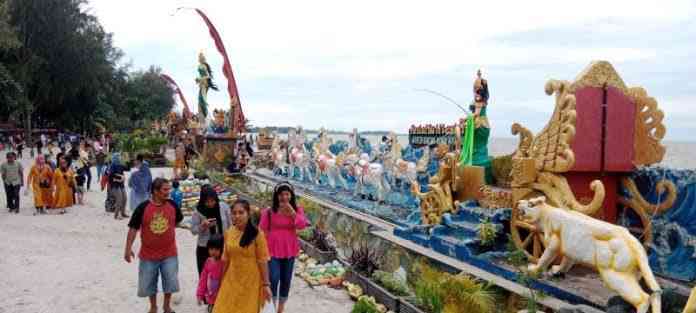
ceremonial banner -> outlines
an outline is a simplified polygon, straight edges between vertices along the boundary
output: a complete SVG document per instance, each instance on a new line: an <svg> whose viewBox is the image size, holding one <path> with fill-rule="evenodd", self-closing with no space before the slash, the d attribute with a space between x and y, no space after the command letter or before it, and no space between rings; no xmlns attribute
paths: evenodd
<svg viewBox="0 0 696 313"><path fill-rule="evenodd" d="M192 112L190 111L187 103L181 89L178 85L171 77L166 74L161 74L160 77L164 80L166 81L173 86L179 97L181 102L183 103L183 117L187 120L192 116Z"/></svg>
<svg viewBox="0 0 696 313"><path fill-rule="evenodd" d="M194 9L202 18L208 27L210 35L214 41L217 49L224 59L223 69L223 73L227 79L228 83L228 92L230 96L230 104L232 105L233 121L233 125L235 133L240 133L244 131L245 119L242 109L237 87L228 56L222 40L219 33L208 17L199 9Z"/></svg>

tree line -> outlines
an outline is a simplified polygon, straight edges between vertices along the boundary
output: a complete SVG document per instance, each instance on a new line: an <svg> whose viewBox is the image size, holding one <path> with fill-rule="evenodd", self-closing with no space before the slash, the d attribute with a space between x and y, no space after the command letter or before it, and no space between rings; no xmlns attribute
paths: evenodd
<svg viewBox="0 0 696 313"><path fill-rule="evenodd" d="M161 69L152 65L146 70L132 70L131 65L122 63L124 53L113 43L113 34L106 31L95 16L89 12L86 0L0 0L0 122L13 121L26 129L54 127L85 133L92 133L101 128L112 131L125 131L145 126L148 121L164 117L174 106L173 89L160 79Z"/></svg>

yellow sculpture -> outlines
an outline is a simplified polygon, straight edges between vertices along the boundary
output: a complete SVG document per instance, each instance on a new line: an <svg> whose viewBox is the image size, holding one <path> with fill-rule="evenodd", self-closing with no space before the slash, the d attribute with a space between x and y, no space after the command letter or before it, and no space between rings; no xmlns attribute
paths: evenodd
<svg viewBox="0 0 696 313"><path fill-rule="evenodd" d="M657 108L657 101L653 98L648 96L646 91L642 88L636 87L628 89L627 95L632 98L636 106L636 115L634 137L634 158L633 162L636 166L653 164L662 161L666 151L665 147L660 143L666 133L666 129L662 122L665 114Z"/></svg>
<svg viewBox="0 0 696 313"><path fill-rule="evenodd" d="M574 264L579 263L595 268L599 273L606 286L617 293L636 308L637 313L645 313L651 304L653 313L661 313L661 290L649 266L647 255L642 245L626 228L605 222L575 211L548 205L544 197L527 200L521 200L517 206L523 211L523 221L540 228L546 248L537 263L528 265L529 271L534 272L546 269L557 257L561 256L561 263L550 268L553 274L567 272ZM641 277L652 291L651 296L644 292L639 282Z"/></svg>
<svg viewBox="0 0 696 313"><path fill-rule="evenodd" d="M566 179L562 174L570 170L575 165L575 157L570 145L575 135L575 97L571 92L570 82L550 79L545 86L545 92L549 95L556 94L556 106L550 121L539 134L532 138L532 132L518 124L514 124L512 128L513 134L519 134L521 138L519 146L512 159L511 184L512 189L513 203L541 194L545 195L549 203L553 206L567 208L585 214L591 215L597 212L602 206L605 195L604 185L598 180L593 181L590 186L595 193L589 204L582 204L575 197ZM534 261L540 255L543 248L537 229L527 223L519 220L519 208L513 207L511 226L511 235L517 246L526 251L531 245L532 251L527 255Z"/></svg>
<svg viewBox="0 0 696 313"><path fill-rule="evenodd" d="M696 287L694 287L691 291L690 295L683 311L683 313L696 313Z"/></svg>
<svg viewBox="0 0 696 313"><path fill-rule="evenodd" d="M438 172L430 178L428 186L428 191L424 193L420 191L420 187L416 180L412 182L412 193L420 199L421 203L421 210L422 224L429 225L435 225L440 223L443 214L449 212L456 213L456 207L454 204L452 194L452 188L454 181L454 173L458 162L457 154L449 152L449 147L445 144L441 144L436 147L435 155L440 161Z"/></svg>
<svg viewBox="0 0 696 313"><path fill-rule="evenodd" d="M626 177L621 180L623 188L628 192L628 197L619 197L619 202L626 207L633 209L640 219L643 226L643 232L642 239L646 247L652 243L652 229L650 220L652 215L663 213L672 207L677 197L677 191L676 187L672 181L665 179L659 181L656 185L656 190L658 194L667 193L663 201L657 204L650 204L641 194L632 178Z"/></svg>

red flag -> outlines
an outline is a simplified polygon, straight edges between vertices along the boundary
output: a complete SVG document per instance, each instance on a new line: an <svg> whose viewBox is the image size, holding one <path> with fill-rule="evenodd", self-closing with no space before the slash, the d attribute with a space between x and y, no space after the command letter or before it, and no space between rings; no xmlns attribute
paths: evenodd
<svg viewBox="0 0 696 313"><path fill-rule="evenodd" d="M171 77L166 74L161 74L160 77L164 80L166 81L173 86L179 97L181 102L182 102L184 107L183 110L183 115L185 119L189 119L193 115L189 109L188 105L184 97L183 93L181 89L178 85Z"/></svg>
<svg viewBox="0 0 696 313"><path fill-rule="evenodd" d="M224 61L223 68L223 73L228 81L228 92L230 96L230 101L232 104L232 99L236 98L236 106L234 109L234 126L237 133L241 133L244 129L245 119L241 106L241 102L229 59L223 42L218 31L206 15L200 9L194 9L202 18L208 27L209 32L215 43L217 49L223 57Z"/></svg>

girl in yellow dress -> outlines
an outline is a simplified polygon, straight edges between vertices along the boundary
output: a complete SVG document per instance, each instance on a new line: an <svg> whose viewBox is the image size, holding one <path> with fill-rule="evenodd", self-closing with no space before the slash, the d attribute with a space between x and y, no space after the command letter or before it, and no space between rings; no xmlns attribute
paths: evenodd
<svg viewBox="0 0 696 313"><path fill-rule="evenodd" d="M259 313L266 302L270 300L271 294L267 264L270 259L265 236L250 220L250 204L244 200L237 200L232 207L232 226L225 234L225 244L223 254L224 269L221 286L214 306L213 313Z"/></svg>
<svg viewBox="0 0 696 313"><path fill-rule="evenodd" d="M71 170L65 157L59 157L59 167L54 171L53 181L55 186L54 201L53 209L62 209L61 214L66 213L66 208L72 206L74 203L74 189L76 185L74 172Z"/></svg>
<svg viewBox="0 0 696 313"><path fill-rule="evenodd" d="M53 171L50 166L46 163L43 155L39 155L36 159L36 164L32 166L27 179L28 183L32 190L34 195L34 204L38 214L45 214L45 209L50 208L53 202L52 198L53 184Z"/></svg>

